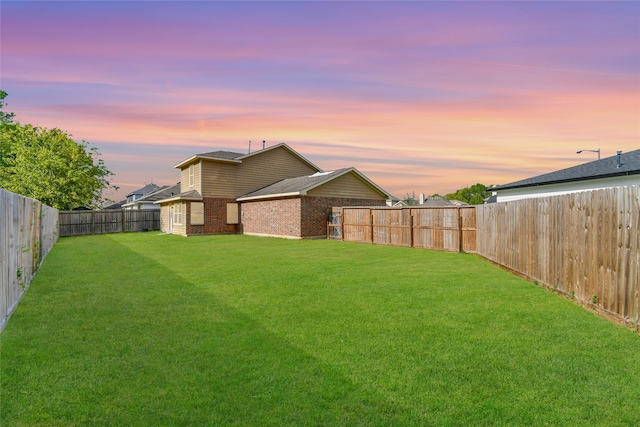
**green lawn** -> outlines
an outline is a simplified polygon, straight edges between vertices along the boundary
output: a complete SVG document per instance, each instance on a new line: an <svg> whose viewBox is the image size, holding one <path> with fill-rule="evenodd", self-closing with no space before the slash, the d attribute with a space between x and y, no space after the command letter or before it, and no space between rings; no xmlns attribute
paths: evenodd
<svg viewBox="0 0 640 427"><path fill-rule="evenodd" d="M326 241L296 241L245 236L183 237L145 233L59 239L1 336L1 426L133 425L137 426L398 425L603 425L640 425L640 338L628 329L610 323L573 303L503 271L473 255Z"/></svg>

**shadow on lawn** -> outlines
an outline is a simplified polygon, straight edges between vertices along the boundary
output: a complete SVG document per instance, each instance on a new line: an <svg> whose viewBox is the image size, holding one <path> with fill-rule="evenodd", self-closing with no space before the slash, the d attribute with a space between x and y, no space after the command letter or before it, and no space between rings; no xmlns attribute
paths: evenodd
<svg viewBox="0 0 640 427"><path fill-rule="evenodd" d="M28 295L3 334L3 423L67 425L71 424L172 425L300 425L313 424L346 425L392 424L404 410L373 392L361 389L333 368L322 363L267 331L257 323L149 257L143 255L112 239L84 237L62 239L33 283Z"/></svg>

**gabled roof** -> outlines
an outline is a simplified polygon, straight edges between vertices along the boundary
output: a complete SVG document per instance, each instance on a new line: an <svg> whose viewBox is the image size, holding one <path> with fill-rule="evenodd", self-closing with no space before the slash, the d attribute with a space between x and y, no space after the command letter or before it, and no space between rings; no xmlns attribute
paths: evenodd
<svg viewBox="0 0 640 427"><path fill-rule="evenodd" d="M300 160L316 170L321 171L321 169L319 168L303 156L284 143L280 143L273 146L246 154L228 151L214 151L205 153L197 154L175 165L175 168L183 168L187 166L191 163L200 159L230 163L242 163L242 160L254 156L260 155L266 152L282 147L288 151Z"/></svg>
<svg viewBox="0 0 640 427"><path fill-rule="evenodd" d="M106 210L118 210L122 208L122 204L123 206L126 202L126 200L122 200L122 201L115 202L105 206L103 209Z"/></svg>
<svg viewBox="0 0 640 427"><path fill-rule="evenodd" d="M369 185L387 197L391 197L391 195L371 181L356 169L352 167L334 171L322 172L318 172L311 175L281 180L273 184L238 198L237 201L242 201L271 198L280 197L303 196L313 189L325 184L339 177L349 173L353 173Z"/></svg>
<svg viewBox="0 0 640 427"><path fill-rule="evenodd" d="M181 169L198 160L202 159L231 163L242 163L238 159L245 155L241 153L232 152L228 151L214 151L205 153L197 154L185 160L173 167Z"/></svg>
<svg viewBox="0 0 640 427"><path fill-rule="evenodd" d="M458 202L457 200L451 201L445 199L441 197L434 197L432 196L425 198L424 203L417 206L418 207L422 206L425 207L445 207L458 206L460 205L454 202ZM467 203L459 202L465 205Z"/></svg>
<svg viewBox="0 0 640 427"><path fill-rule="evenodd" d="M568 182L581 181L612 177L629 175L640 174L640 150L635 150L630 152L621 154L619 160L617 155L557 171L494 187L490 189L496 191L508 189L545 185ZM618 168L618 159L620 165Z"/></svg>
<svg viewBox="0 0 640 427"><path fill-rule="evenodd" d="M126 196L128 197L135 194L140 194L145 195L151 192L155 191L159 188L156 184L150 183L141 188L131 192Z"/></svg>
<svg viewBox="0 0 640 427"><path fill-rule="evenodd" d="M209 158L221 160L235 160L239 158L244 156L244 154L235 152L218 150L220 151L216 151L205 153L197 154L196 156L204 157Z"/></svg>
<svg viewBox="0 0 640 427"><path fill-rule="evenodd" d="M171 197L175 194L178 194L180 191L180 183L170 186L166 185L161 187L157 190L147 194L144 196L132 202L122 205L124 207L133 206L139 204L150 204L155 202L161 200Z"/></svg>

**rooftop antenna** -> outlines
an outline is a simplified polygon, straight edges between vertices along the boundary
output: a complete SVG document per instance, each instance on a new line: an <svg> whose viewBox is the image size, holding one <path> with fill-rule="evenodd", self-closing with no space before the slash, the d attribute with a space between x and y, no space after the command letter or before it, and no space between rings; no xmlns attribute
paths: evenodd
<svg viewBox="0 0 640 427"><path fill-rule="evenodd" d="M580 150L575 153L580 154L585 151L588 152L594 152L598 154L598 160L600 160L600 148L596 149L598 150Z"/></svg>
<svg viewBox="0 0 640 427"><path fill-rule="evenodd" d="M249 142L249 146L248 153L251 153L251 139Z"/></svg>

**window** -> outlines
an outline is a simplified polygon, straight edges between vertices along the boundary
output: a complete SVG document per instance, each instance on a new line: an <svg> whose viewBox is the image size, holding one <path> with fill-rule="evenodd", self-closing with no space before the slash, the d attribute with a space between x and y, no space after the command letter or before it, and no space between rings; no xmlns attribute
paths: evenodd
<svg viewBox="0 0 640 427"><path fill-rule="evenodd" d="M183 210L183 204L179 203L180 204L175 204L173 208L173 223L177 225L181 225L182 224Z"/></svg>
<svg viewBox="0 0 640 427"><path fill-rule="evenodd" d="M192 187L195 185L195 165L193 164L192 163L189 167L189 186Z"/></svg>
<svg viewBox="0 0 640 427"><path fill-rule="evenodd" d="M239 204L237 203L227 203L227 224L239 224Z"/></svg>
<svg viewBox="0 0 640 427"><path fill-rule="evenodd" d="M191 225L204 225L204 202L192 202L190 212L190 221Z"/></svg>

